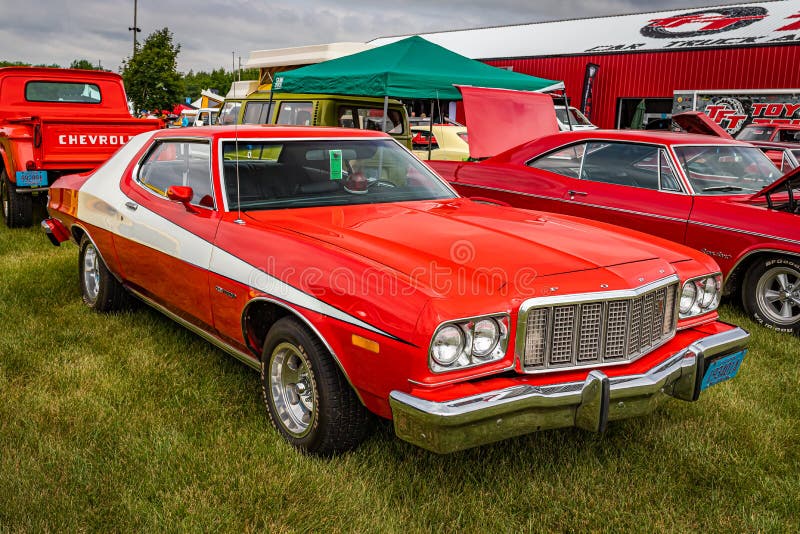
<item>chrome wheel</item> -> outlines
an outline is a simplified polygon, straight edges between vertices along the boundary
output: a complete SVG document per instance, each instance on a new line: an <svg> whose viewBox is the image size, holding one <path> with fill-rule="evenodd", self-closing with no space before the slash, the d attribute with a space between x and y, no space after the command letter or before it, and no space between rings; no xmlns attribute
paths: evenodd
<svg viewBox="0 0 800 534"><path fill-rule="evenodd" d="M314 389L314 380L310 370L307 358L303 351L291 343L283 342L276 346L271 356L269 378L270 392L276 413L281 424L288 433L296 437L303 437L310 431L316 416L316 393Z"/></svg>
<svg viewBox="0 0 800 534"><path fill-rule="evenodd" d="M97 300L99 294L100 280L100 272L97 252L93 244L89 244L85 250L83 260L83 279L86 297L93 302Z"/></svg>
<svg viewBox="0 0 800 534"><path fill-rule="evenodd" d="M786 265L780 265L767 270L759 279L756 288L756 299L758 307L767 319L779 325L792 326L800 320L800 271Z"/></svg>
<svg viewBox="0 0 800 534"><path fill-rule="evenodd" d="M2 178L2 183L0 183L0 198L2 198L2 211L5 222L9 220L9 193L8 186L6 182L4 175Z"/></svg>

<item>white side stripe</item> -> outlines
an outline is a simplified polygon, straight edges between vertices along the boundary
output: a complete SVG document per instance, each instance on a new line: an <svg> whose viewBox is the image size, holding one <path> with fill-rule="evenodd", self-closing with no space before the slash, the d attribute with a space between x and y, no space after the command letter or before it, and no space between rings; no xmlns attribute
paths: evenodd
<svg viewBox="0 0 800 534"><path fill-rule="evenodd" d="M132 200L119 189L119 180L133 156L149 139L152 132L135 137L126 145L104 166L83 185L78 196L78 219L107 230L114 234L175 258L197 267L230 279L290 303L391 338L397 338L290 285L214 245L141 205L134 211L129 211L123 206Z"/></svg>

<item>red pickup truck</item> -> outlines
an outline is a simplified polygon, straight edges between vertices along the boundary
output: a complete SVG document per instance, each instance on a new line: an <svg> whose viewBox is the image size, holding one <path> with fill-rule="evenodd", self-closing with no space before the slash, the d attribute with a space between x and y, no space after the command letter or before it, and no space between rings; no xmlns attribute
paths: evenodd
<svg viewBox="0 0 800 534"><path fill-rule="evenodd" d="M63 175L93 170L102 164L122 145L135 135L163 127L161 120L136 119L130 115L122 80L118 74L108 72L68 69L22 67L0 68L0 155L2 159L0 182L4 223L9 227L23 227L32 225L34 202L43 202L50 184Z"/></svg>

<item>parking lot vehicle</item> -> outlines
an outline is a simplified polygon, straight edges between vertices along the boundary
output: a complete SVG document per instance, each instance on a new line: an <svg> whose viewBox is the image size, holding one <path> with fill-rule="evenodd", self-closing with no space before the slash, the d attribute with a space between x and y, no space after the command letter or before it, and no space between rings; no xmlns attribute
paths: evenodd
<svg viewBox="0 0 800 534"><path fill-rule="evenodd" d="M444 125L433 125L432 129L433 137L430 141L430 159L462 161L469 158L469 152L467 128L462 126ZM429 139L431 132L431 126L412 126L412 142L413 152L423 160L428 159Z"/></svg>
<svg viewBox="0 0 800 534"><path fill-rule="evenodd" d="M367 433L369 412L392 419L398 437L441 454L543 429L574 426L601 431L609 421L649 413L663 396L695 401L707 387L734 376L744 356L748 333L718 320L720 274L712 258L686 247L604 224L488 205L461 198L424 164L385 134L351 129L240 126L162 131L134 138L95 174L64 177L52 187L45 229L55 244L71 239L80 245L78 268L83 301L98 311L118 309L130 292L260 372L264 398L272 422L285 440L304 451L326 455L355 447Z"/></svg>
<svg viewBox="0 0 800 534"><path fill-rule="evenodd" d="M478 163L434 162L430 164L462 194L491 198L515 206L567 214L629 227L691 246L715 257L725 276L725 293L738 292L746 310L760 323L780 331L800 333L800 243L796 180L783 175L758 148L740 141L686 133L589 130L544 136ZM783 187L769 199L762 190L770 185ZM696 120L704 116L695 114L673 116L673 120ZM700 126L685 122L681 126L690 131L700 131Z"/></svg>
<svg viewBox="0 0 800 534"><path fill-rule="evenodd" d="M781 125L772 125L750 124L742 129L735 137L739 140L753 143L760 142L786 143L800 146L800 125L795 126Z"/></svg>
<svg viewBox="0 0 800 534"><path fill-rule="evenodd" d="M226 98L220 112L219 125L246 124L276 124L285 125L345 127L365 130L382 131L384 99L368 97L312 94L295 94L273 93L270 107L270 90L260 90L251 93L243 98ZM412 149L408 115L405 108L398 100L390 99L388 105L386 130L394 139Z"/></svg>
<svg viewBox="0 0 800 534"><path fill-rule="evenodd" d="M139 133L162 127L161 121L136 119L130 116L121 76L109 72L50 68L9 67L0 69L0 155L2 159L0 182L4 223L9 227L31 226L34 202L44 198L49 185L63 174L92 170L98 166L131 137Z"/></svg>

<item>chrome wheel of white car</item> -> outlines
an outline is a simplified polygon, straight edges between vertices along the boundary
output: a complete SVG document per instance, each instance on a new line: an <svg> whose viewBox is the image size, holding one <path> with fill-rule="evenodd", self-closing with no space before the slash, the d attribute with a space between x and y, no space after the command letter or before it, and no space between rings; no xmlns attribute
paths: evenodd
<svg viewBox="0 0 800 534"><path fill-rule="evenodd" d="M297 347L290 343L286 342L277 345L272 354L269 373L270 392L276 411L281 423L288 433L296 437L301 437L307 434L316 416L315 401L316 393L305 354Z"/></svg>
<svg viewBox="0 0 800 534"><path fill-rule="evenodd" d="M784 257L774 257L754 264L748 271L744 281L743 302L746 309L757 321L766 326L782 331L800 333L800 261Z"/></svg>
<svg viewBox="0 0 800 534"><path fill-rule="evenodd" d="M100 275L99 271L98 256L96 249L91 242L86 248L83 259L83 279L86 297L92 301L96 301L99 291Z"/></svg>
<svg viewBox="0 0 800 534"><path fill-rule="evenodd" d="M364 439L369 429L369 414L340 370L330 351L320 339L296 318L288 316L280 319L271 327L264 342L261 366L262 391L269 416L273 425L290 444L304 452L321 455L328 455L353 449Z"/></svg>
<svg viewBox="0 0 800 534"><path fill-rule="evenodd" d="M80 244L79 261L79 277L82 296L85 303L94 310L105 312L115 311L126 307L129 302L127 292L119 281L109 271L95 245L88 237L84 236Z"/></svg>

